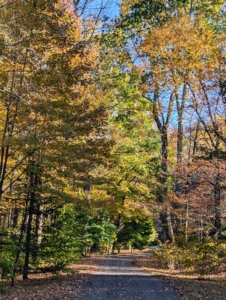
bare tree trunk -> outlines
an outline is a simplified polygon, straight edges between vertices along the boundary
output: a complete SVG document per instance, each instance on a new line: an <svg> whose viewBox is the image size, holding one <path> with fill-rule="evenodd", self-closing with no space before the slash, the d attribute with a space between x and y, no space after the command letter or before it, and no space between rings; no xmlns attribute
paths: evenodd
<svg viewBox="0 0 226 300"><path fill-rule="evenodd" d="M167 223L168 227L167 225L168 231L168 239L173 242L175 241L173 228L172 223L172 219L170 209L170 204L168 200L167 202Z"/></svg>
<svg viewBox="0 0 226 300"><path fill-rule="evenodd" d="M30 255L31 237L32 222L34 210L34 199L32 195L30 202L30 204L28 210L28 220L26 236L25 251L25 258L23 270L23 278L24 280L28 278L29 262Z"/></svg>
<svg viewBox="0 0 226 300"><path fill-rule="evenodd" d="M215 213L215 230L216 240L221 234L222 224L221 217L222 219L221 212L221 200L220 181L221 174L218 172L216 179L216 182L214 188L214 195Z"/></svg>
<svg viewBox="0 0 226 300"><path fill-rule="evenodd" d="M39 204L38 203L37 209L36 222L35 231L35 235L37 243L37 245L40 245L41 244L42 236L43 218L42 211L42 206Z"/></svg>
<svg viewBox="0 0 226 300"><path fill-rule="evenodd" d="M188 242L188 228L189 214L189 203L187 200L186 209L186 214L185 229L185 240L187 244Z"/></svg>
<svg viewBox="0 0 226 300"><path fill-rule="evenodd" d="M199 224L198 238L198 242L199 244L202 240L203 234L203 224L202 215L201 217L201 221L200 219Z"/></svg>
<svg viewBox="0 0 226 300"><path fill-rule="evenodd" d="M3 217L2 226L1 239L1 243L3 243L5 235L6 226L8 215L8 209L6 209L6 210Z"/></svg>
<svg viewBox="0 0 226 300"><path fill-rule="evenodd" d="M19 209L15 207L13 210L13 214L12 218L13 224L12 225L14 229L16 227L18 223L19 213Z"/></svg>
<svg viewBox="0 0 226 300"><path fill-rule="evenodd" d="M167 240L173 241L174 237L173 229L172 225L170 208L170 204L168 201L168 185L167 181L168 175L168 132L169 124L173 109L174 101L174 93L171 94L170 97L166 116L162 113L159 112L159 92L158 86L156 86L153 100L145 96L144 97L149 100L152 104L152 111L153 117L155 121L160 134L161 134L161 180L162 189L161 194L161 199L160 199L163 204L164 209L160 215L160 217L162 224L162 229L163 243ZM161 115L161 120L160 118Z"/></svg>
<svg viewBox="0 0 226 300"><path fill-rule="evenodd" d="M31 191L29 192L30 198L28 209L28 220L26 236L25 249L25 258L23 270L23 280L26 280L28 277L29 267L29 263L31 247L31 240L32 224L34 212L35 204L35 196L36 198L35 191L36 193L35 188L37 185L37 175L32 172L34 171L31 171L30 176L30 187Z"/></svg>
<svg viewBox="0 0 226 300"><path fill-rule="evenodd" d="M179 95L176 95L176 99L178 118L178 123L177 140L177 163L182 163L183 151L183 137L184 133L183 124L184 112L185 108L186 94L187 89L186 84L184 84L183 91L182 95L181 102L179 101L178 96Z"/></svg>
<svg viewBox="0 0 226 300"><path fill-rule="evenodd" d="M19 260L22 248L22 243L26 229L27 220L28 214L28 197L26 200L26 203L23 218L21 225L20 234L18 244L18 250L17 250L15 259L14 264L13 274L11 282L11 285L13 288L15 280L14 277L15 277L17 264Z"/></svg>
<svg viewBox="0 0 226 300"><path fill-rule="evenodd" d="M162 201L164 205L165 203L165 208L161 216L163 232L163 240L164 242L168 240L173 241L174 239L174 235L172 223L171 219L170 204L168 198L168 185L167 180L168 176L167 171L168 173L168 167L167 163L168 157L168 138L167 129L164 125L162 128L162 143L161 154L162 158L161 165L162 174L161 178L162 190Z"/></svg>

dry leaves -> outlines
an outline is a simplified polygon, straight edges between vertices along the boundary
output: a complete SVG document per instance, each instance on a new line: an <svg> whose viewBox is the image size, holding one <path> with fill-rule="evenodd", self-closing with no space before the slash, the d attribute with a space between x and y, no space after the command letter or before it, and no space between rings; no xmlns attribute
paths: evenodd
<svg viewBox="0 0 226 300"><path fill-rule="evenodd" d="M81 299L82 294L84 291L83 281L84 283L86 276L85 274L91 274L98 268L96 264L96 258L85 258L82 262L76 264L72 267L75 273L70 275L62 273L57 277L50 274L42 274L30 275L28 280L23 281L21 277L19 276L16 282L15 286L8 291L4 292L0 295L0 299L5 300L58 300Z"/></svg>
<svg viewBox="0 0 226 300"><path fill-rule="evenodd" d="M226 300L226 273L211 275L205 277L201 279L197 276L193 275L187 275L179 270L173 271L162 269L156 260L151 254L147 257L135 259L135 265L142 268L148 273L159 276L166 281L178 291L182 298L182 300Z"/></svg>

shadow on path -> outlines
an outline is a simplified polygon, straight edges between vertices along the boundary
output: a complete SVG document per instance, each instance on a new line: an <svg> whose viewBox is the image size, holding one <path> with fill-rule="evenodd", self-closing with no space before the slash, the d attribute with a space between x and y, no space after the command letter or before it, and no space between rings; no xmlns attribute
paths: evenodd
<svg viewBox="0 0 226 300"><path fill-rule="evenodd" d="M133 300L181 300L180 296L178 296L173 288L168 284L157 277L156 276L148 275L143 271L133 265L133 259L135 256L120 256L115 257L113 256L108 258L100 258L99 263L100 269L93 275L89 275L86 281L84 292L81 299L86 300L122 300L126 299Z"/></svg>

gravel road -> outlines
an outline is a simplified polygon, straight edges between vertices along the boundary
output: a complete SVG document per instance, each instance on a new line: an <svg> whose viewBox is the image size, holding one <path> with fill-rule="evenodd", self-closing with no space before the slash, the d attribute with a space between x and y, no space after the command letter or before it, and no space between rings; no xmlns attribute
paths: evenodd
<svg viewBox="0 0 226 300"><path fill-rule="evenodd" d="M83 291L82 300L181 300L180 296L176 294L175 290L168 284L156 277L148 274L133 265L134 256L112 256L108 258L100 258L99 263L100 269L93 274L87 277Z"/></svg>

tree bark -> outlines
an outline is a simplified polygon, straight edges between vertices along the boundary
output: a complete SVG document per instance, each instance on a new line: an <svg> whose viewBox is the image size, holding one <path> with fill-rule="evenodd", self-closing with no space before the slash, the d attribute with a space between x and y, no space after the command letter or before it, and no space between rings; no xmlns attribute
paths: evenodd
<svg viewBox="0 0 226 300"><path fill-rule="evenodd" d="M162 172L161 177L162 193L161 197L161 201L165 207L164 211L161 213L160 218L162 221L163 238L163 242L167 241L167 240L171 241L174 240L174 236L171 218L170 205L170 204L168 200L168 185L167 181L168 175L168 128L174 102L173 93L170 98L166 120L160 121L158 116L157 113L157 100L158 96L156 94L153 104L153 115L158 128L161 134L161 170Z"/></svg>
<svg viewBox="0 0 226 300"><path fill-rule="evenodd" d="M220 179L221 175L222 174L218 173L216 178L216 182L214 188L214 195L215 213L215 235L217 240L220 235L221 235L222 224L221 217L221 200L220 183Z"/></svg>
<svg viewBox="0 0 226 300"><path fill-rule="evenodd" d="M28 200L27 198L26 203L23 218L21 225L20 234L18 244L18 250L17 250L15 259L14 264L13 274L11 282L11 287L15 286L14 285L15 280L14 277L15 277L17 264L19 260L22 247L22 243L24 235L26 230L26 226L28 214Z"/></svg>
<svg viewBox="0 0 226 300"><path fill-rule="evenodd" d="M36 223L35 230L35 234L37 245L37 246L41 244L42 236L43 217L42 212L42 207L39 203L37 207Z"/></svg>
<svg viewBox="0 0 226 300"><path fill-rule="evenodd" d="M28 220L26 236L25 249L25 258L23 270L23 280L24 280L28 279L29 265L30 254L31 246L31 240L32 224L34 211L35 205L35 196L36 198L35 191L35 186L37 186L37 175L32 172L34 171L31 171L30 176L30 187L31 191L28 192L30 196L29 198L30 198L28 210Z"/></svg>
<svg viewBox="0 0 226 300"><path fill-rule="evenodd" d="M174 101L174 93L171 94L170 97L166 116L159 111L160 104L159 103L159 89L157 85L156 85L153 99L143 96L147 99L152 103L152 112L154 120L161 135L161 183L162 187L160 199L164 207L162 213L160 213L160 217L162 224L162 239L164 243L167 240L172 241L174 238L173 228L172 225L170 208L170 204L168 200L168 185L167 181L168 177L168 136L168 132L169 124L173 109ZM161 120L160 118L161 115Z"/></svg>
<svg viewBox="0 0 226 300"><path fill-rule="evenodd" d="M184 84L183 91L182 95L181 102L179 102L178 95L176 95L176 99L178 118L178 122L177 141L177 163L182 163L183 153L183 136L184 132L183 125L184 112L185 108L186 95L187 89L186 84Z"/></svg>

